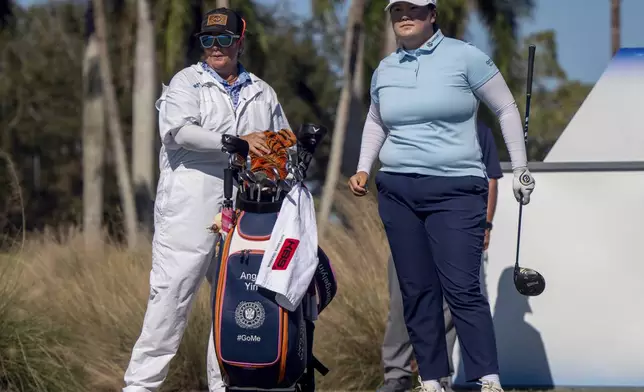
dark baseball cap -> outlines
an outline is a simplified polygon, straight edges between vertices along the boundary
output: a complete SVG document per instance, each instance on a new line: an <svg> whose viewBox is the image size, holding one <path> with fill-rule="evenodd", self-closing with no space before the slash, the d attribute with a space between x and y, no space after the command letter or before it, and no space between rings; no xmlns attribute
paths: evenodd
<svg viewBox="0 0 644 392"><path fill-rule="evenodd" d="M242 36L245 28L245 23L241 16L234 11L227 8L217 8L206 13L202 19L201 30L197 35L197 36L205 34L229 34Z"/></svg>

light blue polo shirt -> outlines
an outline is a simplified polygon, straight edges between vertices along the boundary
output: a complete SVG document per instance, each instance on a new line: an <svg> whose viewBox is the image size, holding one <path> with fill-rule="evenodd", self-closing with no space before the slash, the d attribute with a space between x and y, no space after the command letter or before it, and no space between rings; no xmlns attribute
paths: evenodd
<svg viewBox="0 0 644 392"><path fill-rule="evenodd" d="M475 46L459 40L446 37L439 31L416 51L398 50L382 60L373 75L371 85L371 98L373 103L378 105L382 120L389 133L379 155L382 171L440 176L471 176L486 177L481 150L476 131L478 101L473 92L499 72L491 59Z"/></svg>

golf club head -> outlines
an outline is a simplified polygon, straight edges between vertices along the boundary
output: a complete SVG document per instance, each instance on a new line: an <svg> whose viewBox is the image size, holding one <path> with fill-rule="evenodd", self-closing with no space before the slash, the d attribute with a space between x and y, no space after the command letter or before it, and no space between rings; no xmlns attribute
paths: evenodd
<svg viewBox="0 0 644 392"><path fill-rule="evenodd" d="M327 133L327 128L323 126L309 123L305 123L300 126L296 134L297 141L298 147L300 147L310 154L314 153L316 148Z"/></svg>
<svg viewBox="0 0 644 392"><path fill-rule="evenodd" d="M272 167L271 170L273 175L273 179L276 183L277 182L281 179L281 176L278 169L276 167Z"/></svg>
<svg viewBox="0 0 644 392"><path fill-rule="evenodd" d="M233 154L239 154L245 160L249 153L249 147L248 142L236 136L232 135L224 134L222 137L222 151L226 153Z"/></svg>
<svg viewBox="0 0 644 392"><path fill-rule="evenodd" d="M277 187L277 181L279 180L273 180L266 176L261 179L260 184L261 184L263 188L267 188L276 189Z"/></svg>
<svg viewBox="0 0 644 392"><path fill-rule="evenodd" d="M540 273L533 269L520 267L516 266L514 270L514 283L517 290L520 294L527 296L539 296L545 289L546 284L545 279Z"/></svg>
<svg viewBox="0 0 644 392"><path fill-rule="evenodd" d="M229 155L229 167L238 170L243 170L245 166L246 162L244 158L240 155L236 153L234 153Z"/></svg>

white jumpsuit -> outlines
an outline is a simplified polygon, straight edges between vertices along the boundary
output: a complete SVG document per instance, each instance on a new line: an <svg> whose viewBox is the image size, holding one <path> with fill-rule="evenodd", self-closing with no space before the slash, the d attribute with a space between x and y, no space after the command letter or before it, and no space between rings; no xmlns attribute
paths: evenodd
<svg viewBox="0 0 644 392"><path fill-rule="evenodd" d="M154 218L155 231L152 246L152 268L150 276L150 295L141 333L133 349L131 359L124 378L125 384L124 392L156 392L167 376L170 361L178 350L196 294L209 269L217 237L207 229L221 208L223 197L223 169L227 166L228 156L220 150L222 134L244 135L257 131L291 129L274 91L267 83L250 73L251 83L243 86L240 92L237 110L233 109L232 100L222 85L198 64L186 68L176 74L168 86L163 86L163 92L156 104L159 114L159 127L162 143L160 154L160 175L155 203ZM213 346L213 332L211 327L207 358L209 392L225 391Z"/></svg>

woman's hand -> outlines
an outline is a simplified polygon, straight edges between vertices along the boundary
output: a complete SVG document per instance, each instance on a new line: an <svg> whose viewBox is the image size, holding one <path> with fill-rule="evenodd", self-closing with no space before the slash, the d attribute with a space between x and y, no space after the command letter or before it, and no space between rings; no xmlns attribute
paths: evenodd
<svg viewBox="0 0 644 392"><path fill-rule="evenodd" d="M240 136L240 139L245 140L249 145L249 151L253 153L258 156L263 156L261 155L267 154L271 152L267 146L264 141L265 140L265 136L263 132L255 132L244 136Z"/></svg>
<svg viewBox="0 0 644 392"><path fill-rule="evenodd" d="M368 193L366 185L368 180L368 173L361 171L352 176L349 180L349 187L352 193L356 196L363 196Z"/></svg>

